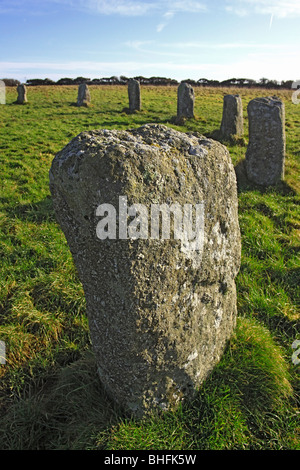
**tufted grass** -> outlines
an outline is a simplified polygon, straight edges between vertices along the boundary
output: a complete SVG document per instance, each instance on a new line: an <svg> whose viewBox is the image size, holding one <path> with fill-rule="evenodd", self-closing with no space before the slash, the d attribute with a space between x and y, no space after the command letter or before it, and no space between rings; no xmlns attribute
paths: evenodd
<svg viewBox="0 0 300 470"><path fill-rule="evenodd" d="M214 449L300 449L299 400L299 367L292 363L292 342L300 338L299 295L300 276L299 243L300 216L299 211L299 138L300 106L292 105L290 91L234 90L196 88L195 118L177 127L171 122L176 113L176 87L142 87L142 111L129 116L124 110L128 103L126 87L91 87L92 103L88 108L76 108L77 86L60 87L32 87L28 89L28 105L15 105L16 89L7 88L7 105L0 105L0 163L1 167L0 200L0 338L6 345L6 364L0 366L0 448L13 450L76 449L157 449L177 450ZM98 380L90 342L83 292L64 237L55 220L48 185L48 172L54 155L79 132L96 128L127 129L151 122L161 123L186 132L197 132L217 138L222 116L223 95L228 92L240 93L244 104L245 136L227 143L238 176L239 216L242 237L242 261L237 283L239 315L236 330L220 362L192 402L184 403L176 412L150 415L141 422L125 416L106 396ZM286 103L287 152L285 181L275 188L263 189L247 182L243 164L248 138L246 104L254 96L264 96L277 93Z"/></svg>

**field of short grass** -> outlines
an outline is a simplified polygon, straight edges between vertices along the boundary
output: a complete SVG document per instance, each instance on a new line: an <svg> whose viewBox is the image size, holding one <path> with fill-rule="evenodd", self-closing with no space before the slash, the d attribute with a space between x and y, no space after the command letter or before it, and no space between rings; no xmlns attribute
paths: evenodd
<svg viewBox="0 0 300 470"><path fill-rule="evenodd" d="M28 105L15 105L16 89L7 87L6 105L0 105L0 339L6 344L6 364L0 365L0 449L16 450L87 449L107 450L128 449L178 450L212 449L300 449L300 395L299 366L292 362L292 343L300 337L300 268L299 245L300 221L299 140L300 106L292 104L290 91L247 89L235 90L196 88L195 118L178 127L171 123L176 113L177 89L173 87L142 87L142 112L130 115L123 111L128 105L127 88L115 86L90 86L92 105L87 108L76 108L77 86L51 87L28 87ZM146 123L161 123L185 132L194 131L217 138L222 116L223 94L241 93L244 109L245 137L227 143L238 178L239 216L242 238L242 261L237 283L239 316L236 330L222 359L210 377L201 387L193 402L185 402L176 412L152 415L139 422L125 415L105 396L98 379L90 341L82 286L78 279L66 241L54 217L48 182L48 172L54 155L80 132L97 128L122 129L137 127ZM282 98L286 106L286 125L287 149L285 181L276 187L263 190L247 181L243 165L248 140L247 103L254 97L275 94Z"/></svg>

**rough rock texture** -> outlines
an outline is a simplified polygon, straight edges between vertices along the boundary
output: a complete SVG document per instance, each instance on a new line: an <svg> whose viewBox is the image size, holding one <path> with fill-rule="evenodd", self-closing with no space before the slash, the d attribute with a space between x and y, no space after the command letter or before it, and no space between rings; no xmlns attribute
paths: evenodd
<svg viewBox="0 0 300 470"><path fill-rule="evenodd" d="M220 131L225 138L229 138L234 135L239 136L243 136L243 114L242 101L240 95L225 95L223 101L223 113Z"/></svg>
<svg viewBox="0 0 300 470"><path fill-rule="evenodd" d="M91 102L91 98L88 86L86 83L83 83L78 86L78 93L77 102L77 106L89 106L90 102Z"/></svg>
<svg viewBox="0 0 300 470"><path fill-rule="evenodd" d="M25 85L23 84L19 84L17 87L18 96L17 99L17 103L19 104L23 104L27 103L27 90Z"/></svg>
<svg viewBox="0 0 300 470"><path fill-rule="evenodd" d="M285 147L285 110L284 103L276 97L269 97L265 98L256 98L249 102L248 106L249 132L249 142L246 154L246 167L247 177L252 181L263 186L273 185L279 183L284 177Z"/></svg>
<svg viewBox="0 0 300 470"><path fill-rule="evenodd" d="M179 120L183 118L194 118L194 108L195 96L194 91L191 85L187 83L181 82L178 88L177 99L177 119Z"/></svg>
<svg viewBox="0 0 300 470"><path fill-rule="evenodd" d="M208 375L220 359L227 341L231 336L236 320L236 299L235 280L240 264L240 234L238 220L238 207L235 172L227 149L219 143L199 135L187 135L161 125L151 124L130 131L98 130L80 133L53 160L50 172L50 186L56 215L67 240L85 292L91 337L101 380L112 397L126 409L139 416L156 407L166 409L175 407L182 398L193 396L195 390ZM100 217L96 215L100 204L111 203L119 213L119 196L127 196L128 205L139 203L149 207L153 203L204 204L204 239L202 252L185 250L180 240L134 239L99 240L95 233Z"/></svg>
<svg viewBox="0 0 300 470"><path fill-rule="evenodd" d="M128 89L129 107L129 111L131 112L140 111L141 109L141 102L140 83L135 79L130 79L128 82Z"/></svg>

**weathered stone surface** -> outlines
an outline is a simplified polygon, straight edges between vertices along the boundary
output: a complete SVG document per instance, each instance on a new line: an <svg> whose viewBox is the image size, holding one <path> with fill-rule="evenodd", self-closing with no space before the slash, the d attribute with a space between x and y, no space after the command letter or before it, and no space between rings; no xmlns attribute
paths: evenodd
<svg viewBox="0 0 300 470"><path fill-rule="evenodd" d="M19 104L23 104L27 103L27 89L25 85L23 84L19 84L17 87L18 96L17 99L17 103Z"/></svg>
<svg viewBox="0 0 300 470"><path fill-rule="evenodd" d="M178 87L177 100L177 119L179 120L183 118L194 118L194 108L195 96L194 91L191 85L187 83L182 82Z"/></svg>
<svg viewBox="0 0 300 470"><path fill-rule="evenodd" d="M264 98L257 98L250 101L248 105L249 133L249 142L246 154L246 167L247 177L252 181L263 186L273 185L279 183L284 177L285 148L286 144L285 139L285 110L284 103L276 97L268 97Z"/></svg>
<svg viewBox="0 0 300 470"><path fill-rule="evenodd" d="M219 143L201 136L187 135L161 125L150 124L130 131L100 130L85 132L74 138L53 160L50 172L50 185L56 216L66 237L85 292L90 331L101 380L109 393L120 405L139 416L154 408L166 409L175 407L181 399L193 396L195 390L209 374L220 359L227 341L231 336L236 320L236 299L235 280L240 264L240 234L238 220L238 206L235 173L227 148ZM100 240L95 233L100 219L97 209L101 204L113 204L118 215L117 226L121 226L120 196L126 196L128 206L139 203L149 208L153 204L204 204L203 250L193 250L176 239L129 238Z"/></svg>
<svg viewBox="0 0 300 470"><path fill-rule="evenodd" d="M223 113L220 131L223 137L228 138L232 136L243 136L243 114L242 101L240 95L225 95L223 101Z"/></svg>
<svg viewBox="0 0 300 470"><path fill-rule="evenodd" d="M128 89L129 107L129 111L132 113L136 111L140 111L141 109L141 101L140 84L138 80L134 79L130 79L128 82Z"/></svg>
<svg viewBox="0 0 300 470"><path fill-rule="evenodd" d="M77 102L77 106L89 106L90 102L91 102L91 98L88 86L86 83L83 83L78 86L78 93Z"/></svg>

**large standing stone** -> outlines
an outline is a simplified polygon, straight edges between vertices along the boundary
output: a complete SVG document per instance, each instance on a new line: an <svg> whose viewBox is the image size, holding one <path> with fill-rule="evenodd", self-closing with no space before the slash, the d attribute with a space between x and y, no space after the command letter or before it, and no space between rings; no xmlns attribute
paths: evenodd
<svg viewBox="0 0 300 470"><path fill-rule="evenodd" d="M129 112L132 113L136 111L140 111L141 109L141 101L140 84L138 80L134 79L130 79L128 82L128 88L129 108Z"/></svg>
<svg viewBox="0 0 300 470"><path fill-rule="evenodd" d="M65 234L85 292L90 331L101 380L109 393L119 404L139 416L154 408L166 409L174 407L185 397L192 397L196 389L209 374L220 359L236 322L236 297L235 280L240 264L240 234L238 220L238 205L235 172L227 149L219 143L201 136L189 136L161 125L150 124L131 131L99 130L82 133L72 140L53 160L50 172L50 185L56 216ZM191 203L195 217L195 203L201 208L198 222L197 243L172 236L162 239L168 217L161 222L161 236L154 229L156 219L151 220L152 208L162 204L165 212ZM123 225L128 219L128 231Z"/></svg>
<svg viewBox="0 0 300 470"><path fill-rule="evenodd" d="M90 102L91 102L91 98L88 86L86 83L79 84L78 91L77 106L89 106Z"/></svg>
<svg viewBox="0 0 300 470"><path fill-rule="evenodd" d="M257 98L250 101L248 105L249 133L249 142L246 154L246 170L248 179L258 184L267 186L277 184L283 179L284 175L285 145L285 110L284 103L276 97L268 97L264 98Z"/></svg>
<svg viewBox="0 0 300 470"><path fill-rule="evenodd" d="M223 137L228 138L232 136L243 136L243 112L242 101L240 95L225 95L223 101L223 113L220 131Z"/></svg>
<svg viewBox="0 0 300 470"><path fill-rule="evenodd" d="M187 83L181 82L178 88L177 99L177 120L184 118L194 118L194 108L195 96L194 91L191 85Z"/></svg>
<svg viewBox="0 0 300 470"><path fill-rule="evenodd" d="M23 104L27 103L27 90L25 84L19 84L17 87L18 96L17 99L17 103L19 104Z"/></svg>

